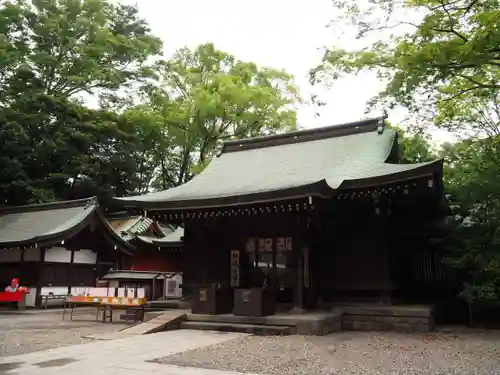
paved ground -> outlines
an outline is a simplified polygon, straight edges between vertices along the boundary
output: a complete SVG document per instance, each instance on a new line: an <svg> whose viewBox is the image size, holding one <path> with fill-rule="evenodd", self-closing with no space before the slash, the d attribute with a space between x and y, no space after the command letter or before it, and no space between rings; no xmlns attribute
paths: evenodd
<svg viewBox="0 0 500 375"><path fill-rule="evenodd" d="M0 358L0 375L108 375L112 374L121 375L143 375L154 373L165 375L244 375L235 373L175 366L160 364L150 362L155 358L166 356L183 351L240 338L245 334L209 332L185 330L173 331L147 335L135 336L121 339L106 341L100 341L15 356Z"/></svg>
<svg viewBox="0 0 500 375"><path fill-rule="evenodd" d="M62 312L55 312L51 311L34 314L27 313L23 314L13 314L0 311L0 357L19 354L65 346L84 343L92 341L83 337L85 336L100 333L110 333L115 332L125 327L124 323L100 323L95 321L95 309L82 309L75 313L73 321L62 321Z"/></svg>
<svg viewBox="0 0 500 375"><path fill-rule="evenodd" d="M112 334L123 328L123 324L96 323L92 310L81 310L73 321L63 321L60 313L45 313L18 315L0 315L0 358L0 375L86 375L90 373L97 375L113 373L121 375L144 375L151 372L168 375L235 375L250 374L281 375L294 374L307 375L338 374L352 375L391 374L457 374L500 375L500 331L461 330L421 335L409 335L390 333L343 332L321 337L290 336L280 337L262 337L239 334L181 330L148 335L126 337L115 335L118 339L103 341L88 340L83 337L99 332Z"/></svg>
<svg viewBox="0 0 500 375"><path fill-rule="evenodd" d="M269 375L280 375L295 374L305 375L344 374L348 375L359 374L367 375L376 374L454 374L474 374L489 375L500 374L500 332L463 330L459 333L440 333L421 335L412 335L385 333L343 332L321 337L290 336L280 337L266 337L250 336L161 358L155 361L159 363L232 371L258 373Z"/></svg>

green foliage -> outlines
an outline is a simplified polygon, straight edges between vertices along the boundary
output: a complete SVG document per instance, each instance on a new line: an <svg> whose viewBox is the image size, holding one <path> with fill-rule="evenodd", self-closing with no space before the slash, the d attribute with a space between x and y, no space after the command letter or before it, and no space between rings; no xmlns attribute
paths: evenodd
<svg viewBox="0 0 500 375"><path fill-rule="evenodd" d="M104 204L111 196L120 196L176 186L187 181L207 165L217 140L267 134L296 128L296 115L293 104L299 99L291 77L283 71L261 68L252 63L238 61L234 56L216 49L209 43L194 50L180 49L171 60L151 63L161 52L162 42L151 34L147 22L139 17L137 8L105 0L7 0L0 3L0 169L0 195L4 204L24 204L97 195ZM99 100L100 109L90 109L84 103L89 96Z"/></svg>
<svg viewBox="0 0 500 375"><path fill-rule="evenodd" d="M398 140L402 162L407 163L417 163L430 161L434 160L438 157L433 150L428 138L424 133L418 133L414 134L405 132L402 128L387 123L387 127L395 129L398 133Z"/></svg>
<svg viewBox="0 0 500 375"><path fill-rule="evenodd" d="M0 10L0 49L2 57L0 61L0 84L9 85L16 76L28 74L32 77L25 83L27 88L35 85L47 94L68 97L80 93L94 93L98 90L116 90L143 78L146 69L145 62L151 56L159 54L162 44L160 40L152 36L146 22L138 17L136 8L123 5L115 5L111 2L103 0L28 0L8 1L2 3Z"/></svg>
<svg viewBox="0 0 500 375"><path fill-rule="evenodd" d="M464 124L461 120L473 120L469 113L477 108L482 112L498 99L500 70L500 3L496 0L487 1L415 0L405 1L373 0L350 2L335 0L334 5L339 13L348 18L357 28L359 38L365 40L367 47L361 50L351 51L334 48L327 51L322 64L311 72L312 82L336 79L346 73L351 74L363 69L375 70L381 78L387 81L386 89L373 101L391 106L402 105L420 116L434 120L437 125L446 126L454 130L465 128L482 131L472 123ZM399 29L401 32L387 35ZM413 18L421 21L412 22Z"/></svg>
<svg viewBox="0 0 500 375"><path fill-rule="evenodd" d="M209 162L217 140L236 139L296 130L296 112L293 106L299 99L297 92L290 75L282 71L258 67L252 63L239 61L233 56L225 52L217 50L212 44L204 44L192 51L186 48L179 50L170 60L157 62L154 70L157 74L157 81L143 88L145 104L130 110L132 116L140 115L146 123L157 123L165 140L155 150L152 158L157 161L160 173L155 176L152 186L163 189L182 184L201 171Z"/></svg>
<svg viewBox="0 0 500 375"><path fill-rule="evenodd" d="M76 198L97 194L104 200L115 194L124 194L126 190L135 190L138 183L135 179L138 140L134 128L120 121L117 115L98 110L91 110L79 103L75 94L116 92L145 77L146 59L160 51L161 41L150 35L146 22L138 18L135 8L100 0L56 0L48 1L35 0L31 1L5 1L0 6L0 167L4 172L0 177L0 194L4 204L19 204Z"/></svg>
<svg viewBox="0 0 500 375"><path fill-rule="evenodd" d="M463 297L471 303L494 305L500 304L500 229L498 225L500 221L500 193L498 189L500 182L500 150L498 137L480 140L469 140L453 145L446 145L443 152L446 156L447 165L446 174L447 189L451 194L451 204L455 214L450 223L453 230L449 243L450 248L448 261L455 269L459 270L464 282Z"/></svg>

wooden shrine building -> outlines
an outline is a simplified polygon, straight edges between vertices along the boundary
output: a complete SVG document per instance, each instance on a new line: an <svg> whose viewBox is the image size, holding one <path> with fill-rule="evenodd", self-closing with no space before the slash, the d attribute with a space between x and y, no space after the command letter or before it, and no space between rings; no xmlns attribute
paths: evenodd
<svg viewBox="0 0 500 375"><path fill-rule="evenodd" d="M117 269L112 270L102 277L101 281L112 287L121 287L133 289L142 288L146 289L146 297L151 301L167 298L182 297L182 291L176 285L173 292L172 287L167 288L173 280L178 285L182 280L182 252L183 246L182 239L184 231L182 227L175 228L169 225L164 225L153 219L140 215L131 215L127 213L119 213L107 216L109 223L121 238L133 247L133 251L119 254L117 261Z"/></svg>
<svg viewBox="0 0 500 375"><path fill-rule="evenodd" d="M277 306L288 306L296 311L313 308L319 304L351 300L373 301L377 303L414 302L441 275L440 258L434 253L433 238L438 236L447 213L442 177L442 160L415 164L402 164L400 156L397 131L385 127L385 118L375 118L347 124L250 139L230 141L219 144L214 158L204 171L185 184L168 190L145 195L118 199L124 207L147 211L148 217L184 225L184 257L190 261L184 263L184 284L194 287L192 312L209 313L232 312L236 315L262 316L272 314Z"/></svg>
<svg viewBox="0 0 500 375"><path fill-rule="evenodd" d="M0 208L0 289L5 288L13 277L20 278L20 283L30 289L25 301L27 306L40 306L42 296L62 296L71 293L74 288L95 287L98 279L103 276L112 268L116 268L120 253L132 254L134 247L118 235L105 219L95 198L80 200L4 208Z"/></svg>
<svg viewBox="0 0 500 375"><path fill-rule="evenodd" d="M165 225L161 224L157 221L142 215L131 215L127 213L109 215L107 218L111 226L122 239L130 244L134 250L129 253L121 253L118 259L117 266L119 270L129 270L133 271L177 273L182 271L182 247L183 227L176 228L169 225Z"/></svg>

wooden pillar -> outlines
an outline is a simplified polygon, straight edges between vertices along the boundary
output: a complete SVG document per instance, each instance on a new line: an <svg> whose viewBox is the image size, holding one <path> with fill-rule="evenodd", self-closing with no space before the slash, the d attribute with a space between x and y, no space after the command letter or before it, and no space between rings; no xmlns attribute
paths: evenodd
<svg viewBox="0 0 500 375"><path fill-rule="evenodd" d="M313 266L316 254L315 254L318 249L317 247L315 235L315 225L316 223L312 214L308 213L305 231L305 238L308 240L302 250L303 254L303 273L305 301L304 303L306 308L310 309L316 306L317 297L315 281L315 267Z"/></svg>
<svg viewBox="0 0 500 375"><path fill-rule="evenodd" d="M382 250L384 259L385 266L384 273L384 281L385 289L381 298L381 303L388 304L392 304L392 297L394 285L393 275L392 268L392 262L389 244L385 236L379 239Z"/></svg>
<svg viewBox="0 0 500 375"><path fill-rule="evenodd" d="M19 274L18 276L20 279L21 286L22 285L26 283L25 278L26 273L25 256L25 248L21 249L19 264Z"/></svg>
<svg viewBox="0 0 500 375"><path fill-rule="evenodd" d="M71 294L71 290L73 285L73 280L74 280L73 276L74 264L75 253L74 249L71 249L70 260L70 266L69 266L72 278L70 285L68 285L68 294Z"/></svg>
<svg viewBox="0 0 500 375"><path fill-rule="evenodd" d="M96 250L96 259L95 268L94 277L96 285L97 287L97 281L100 275L100 259L99 252L100 251ZM118 253L118 250L117 251Z"/></svg>
<svg viewBox="0 0 500 375"><path fill-rule="evenodd" d="M295 231L296 235L293 240L292 255L294 262L293 262L295 270L294 271L294 279L293 302L293 307L291 312L298 314L304 312L304 273L303 252L303 248L305 244L304 237L304 226L303 228L304 221L298 217L297 223L298 229L297 227Z"/></svg>
<svg viewBox="0 0 500 375"><path fill-rule="evenodd" d="M152 302L155 298L156 294L156 282L158 275L152 279L152 287L151 294L150 298Z"/></svg>
<svg viewBox="0 0 500 375"><path fill-rule="evenodd" d="M273 238L272 257L272 271L271 282L271 286L274 292L276 298L278 290L277 280L278 278L278 271L276 261L277 263L277 245L276 238Z"/></svg>
<svg viewBox="0 0 500 375"><path fill-rule="evenodd" d="M35 306L37 308L41 308L42 306L42 298L41 293L43 285L43 272L45 265L45 258L46 248L41 246L40 251L40 255L38 271L38 275L36 285Z"/></svg>

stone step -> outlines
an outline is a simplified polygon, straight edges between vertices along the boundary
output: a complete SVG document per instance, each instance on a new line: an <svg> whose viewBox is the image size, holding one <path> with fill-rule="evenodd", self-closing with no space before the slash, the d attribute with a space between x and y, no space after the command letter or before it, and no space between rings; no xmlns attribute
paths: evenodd
<svg viewBox="0 0 500 375"><path fill-rule="evenodd" d="M141 320L141 318L139 314L135 313L124 313L126 314L121 314L120 317L121 320L129 321L133 321L133 322Z"/></svg>
<svg viewBox="0 0 500 375"><path fill-rule="evenodd" d="M188 301L180 300L176 299L178 300L164 300L150 301L148 304L148 308L165 309L165 308L174 309L188 309L191 307L191 303Z"/></svg>
<svg viewBox="0 0 500 375"><path fill-rule="evenodd" d="M154 333L162 331L178 329L180 324L186 319L186 314L172 314L171 312L162 314L150 320L139 323L125 329L121 332L126 332L132 334L147 334Z"/></svg>
<svg viewBox="0 0 500 375"><path fill-rule="evenodd" d="M205 314L187 314L186 320L196 322L206 322L227 323L234 324L255 325L294 326L298 323L296 317L290 316L279 316L273 315L260 317L244 316L238 316L230 314L221 314L217 315Z"/></svg>
<svg viewBox="0 0 500 375"><path fill-rule="evenodd" d="M263 325L245 324L226 323L218 322L187 321L186 321L180 324L180 329L208 330L224 332L234 332L247 333L257 335L289 335L294 333L294 327L290 326Z"/></svg>

